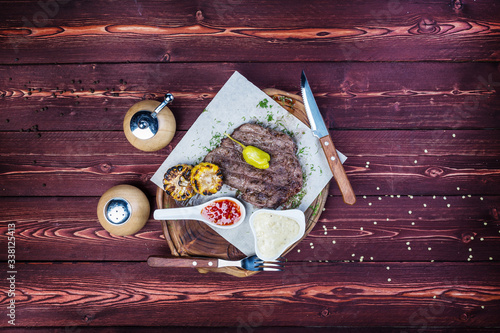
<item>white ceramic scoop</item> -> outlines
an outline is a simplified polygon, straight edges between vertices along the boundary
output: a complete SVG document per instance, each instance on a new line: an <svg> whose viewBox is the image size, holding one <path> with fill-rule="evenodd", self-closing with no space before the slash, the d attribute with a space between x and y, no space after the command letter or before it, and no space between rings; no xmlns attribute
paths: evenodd
<svg viewBox="0 0 500 333"><path fill-rule="evenodd" d="M159 220L196 220L201 221L213 227L224 229L229 229L237 227L244 221L246 212L244 205L237 199L230 197L219 197L199 205L187 207L174 208L158 209L154 211L154 219ZM229 212L228 208L230 204L235 205L240 213L240 217L231 224L222 225L214 222L221 219L215 215L212 219L212 221L203 215L202 213L205 208L210 209L214 209L220 212L224 215Z"/></svg>

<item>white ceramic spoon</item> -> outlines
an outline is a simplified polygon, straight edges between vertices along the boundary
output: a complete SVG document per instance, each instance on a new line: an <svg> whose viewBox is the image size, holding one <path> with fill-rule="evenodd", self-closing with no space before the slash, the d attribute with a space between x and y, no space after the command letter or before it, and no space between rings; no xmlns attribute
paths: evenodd
<svg viewBox="0 0 500 333"><path fill-rule="evenodd" d="M211 226L218 228L225 229L229 229L234 228L238 226L244 221L246 212L244 205L238 200L234 198L230 197L220 197L209 201L200 205L186 207L174 208L158 209L154 211L154 219L159 220L196 220L201 221ZM209 220L202 215L202 211L206 206L215 205L218 201L228 200L238 205L241 215L239 219L232 224L228 225L219 225Z"/></svg>

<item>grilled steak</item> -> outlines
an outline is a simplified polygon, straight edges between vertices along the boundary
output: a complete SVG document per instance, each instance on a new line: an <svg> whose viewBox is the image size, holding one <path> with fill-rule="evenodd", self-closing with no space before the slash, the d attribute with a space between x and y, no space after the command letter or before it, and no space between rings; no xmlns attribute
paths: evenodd
<svg viewBox="0 0 500 333"><path fill-rule="evenodd" d="M302 177L302 170L298 159L296 155L297 147L293 140L286 134L254 124L246 123L237 128L231 135L236 140L245 145L254 146L270 154L271 158L268 169L258 169L245 162L242 155L242 147L228 138L224 138L219 146L206 155L204 161L218 165L222 171L225 183L241 192L241 198L259 208L276 208L300 191L303 182Z"/></svg>

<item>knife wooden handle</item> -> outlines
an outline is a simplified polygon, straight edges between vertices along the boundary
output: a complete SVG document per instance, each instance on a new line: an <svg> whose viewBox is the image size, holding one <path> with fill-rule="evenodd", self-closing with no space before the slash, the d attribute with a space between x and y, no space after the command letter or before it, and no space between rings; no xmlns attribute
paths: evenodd
<svg viewBox="0 0 500 333"><path fill-rule="evenodd" d="M348 179L342 164L339 158L332 140L330 136L328 135L319 139L323 150L327 158L330 168L342 194L344 202L350 205L352 205L356 202L356 198L354 192Z"/></svg>
<svg viewBox="0 0 500 333"><path fill-rule="evenodd" d="M185 268L189 267L194 268L209 268L218 266L218 259L198 258L180 258L182 257L173 258L157 256L150 256L147 262L150 267L168 267Z"/></svg>

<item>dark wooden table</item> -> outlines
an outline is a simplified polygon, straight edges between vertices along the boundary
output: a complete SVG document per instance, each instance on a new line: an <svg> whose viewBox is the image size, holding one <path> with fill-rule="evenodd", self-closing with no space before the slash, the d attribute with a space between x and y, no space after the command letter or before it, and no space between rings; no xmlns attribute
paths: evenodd
<svg viewBox="0 0 500 333"><path fill-rule="evenodd" d="M496 0L348 1L108 1L28 0L0 2L0 134L1 326L7 329L34 327L35 331L75 332L112 327L125 332L168 325L174 333L190 325L191 331L244 332L318 332L356 328L369 333L384 328L399 332L453 330L494 331L500 327L500 139L499 4ZM304 68L338 149L349 157L345 167L359 201L353 206L344 205L337 187L332 184L326 206L315 229L287 257L291 265L282 273L264 272L244 279L216 273L200 274L193 269L163 269L147 267L147 257L170 254L158 222L151 218L139 233L123 238L104 232L95 215L99 197L113 185L132 184L146 193L154 209L156 187L149 179L233 72L238 71L260 88L272 87L298 94L300 73ZM122 120L129 107L143 99L161 100L166 91L177 97L170 107L177 121L177 132L171 144L158 152L144 153L129 144L122 131Z"/></svg>

